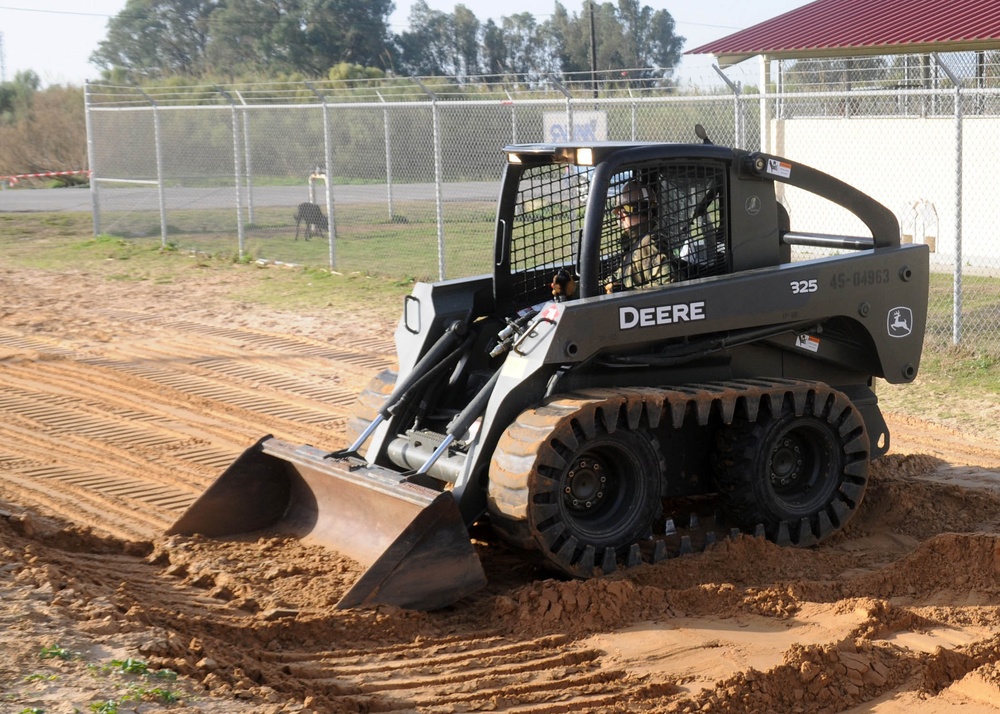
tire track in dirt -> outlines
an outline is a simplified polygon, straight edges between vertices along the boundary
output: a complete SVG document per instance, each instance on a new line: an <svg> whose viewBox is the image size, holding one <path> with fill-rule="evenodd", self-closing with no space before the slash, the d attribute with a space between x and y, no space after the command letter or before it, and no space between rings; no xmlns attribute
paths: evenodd
<svg viewBox="0 0 1000 714"><path fill-rule="evenodd" d="M7 474L2 486L9 499L57 517L125 538L148 539L163 531L245 447L268 432L332 447L339 446L344 423L364 375L392 364L390 341L369 338L332 346L306 337L280 335L238 327L224 327L116 309L96 310L100 318L129 327L124 338L85 346L2 328L0 334L5 359L0 362L0 471Z"/></svg>
<svg viewBox="0 0 1000 714"><path fill-rule="evenodd" d="M891 436L891 452L896 453L919 453L949 461L954 464L958 464L988 468L1000 468L1000 441L995 434L982 434L964 432L903 415L887 413L885 417L889 427Z"/></svg>
<svg viewBox="0 0 1000 714"><path fill-rule="evenodd" d="M423 639L418 643L321 654L291 650L272 656L285 672L315 689L354 703L359 710L386 711L441 708L447 710L515 709L522 712L594 711L600 707L624 703L637 695L647 699L652 690L620 668L607 668L603 651L575 646L568 636L556 635L539 638L515 640L494 637Z"/></svg>
<svg viewBox="0 0 1000 714"><path fill-rule="evenodd" d="M671 680L634 674L610 663L606 653L559 632L532 637L499 635L467 628L460 634L433 634L441 629L429 615L394 611L334 611L317 605L333 590L342 589L344 578L355 575L332 566L325 551L287 539L217 543L176 538L162 543L147 556L117 551L115 541L103 541L75 529L38 534L25 550L36 564L26 567L24 576L59 593L52 604L71 609L81 620L80 630L99 634L140 622L150 629L141 648L151 663L208 682L213 688L265 686L285 697L308 697L317 711L440 711L515 710L521 712L573 712L627 706L630 711L648 710L679 690ZM0 544L11 543L0 524ZM286 580L309 582L311 590Z"/></svg>
<svg viewBox="0 0 1000 714"><path fill-rule="evenodd" d="M123 539L154 539L251 440L267 433L333 447L341 445L343 422L368 375L393 365L392 342L381 338L338 343L335 348L315 340L116 310L96 311L109 320L129 323L126 338L82 346L5 331L0 342L12 355L0 362L0 467L4 499L59 519ZM39 577L93 599L109 598L135 618L180 636L185 646L152 644L149 655L197 679L248 670L279 692L295 695L308 690L315 701L373 710L516 708L527 712L588 710L654 696L664 685L650 685L604 662L601 651L577 646L566 635L524 639L458 636L389 637L400 642L385 644L379 613L331 614L330 606L356 576L350 564L329 552L303 557L296 542L281 546L296 552L264 555L261 543L200 544L177 540L147 560L90 552L47 556ZM272 640L285 623L266 624L289 608L306 619L309 632L355 632L347 640L374 644L331 652L300 637L275 650ZM284 591L279 584L301 572L309 583ZM233 663L224 652L240 651ZM225 662L213 670L204 661ZM316 601L299 601L309 591Z"/></svg>

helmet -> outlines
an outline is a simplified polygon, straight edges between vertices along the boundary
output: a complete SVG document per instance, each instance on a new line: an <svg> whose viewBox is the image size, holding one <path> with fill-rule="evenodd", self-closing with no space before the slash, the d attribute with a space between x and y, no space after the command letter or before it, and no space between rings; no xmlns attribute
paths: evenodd
<svg viewBox="0 0 1000 714"><path fill-rule="evenodd" d="M648 214L656 209L656 198L654 192L648 187L636 179L632 179L624 183L617 197L616 208L627 214L639 213Z"/></svg>

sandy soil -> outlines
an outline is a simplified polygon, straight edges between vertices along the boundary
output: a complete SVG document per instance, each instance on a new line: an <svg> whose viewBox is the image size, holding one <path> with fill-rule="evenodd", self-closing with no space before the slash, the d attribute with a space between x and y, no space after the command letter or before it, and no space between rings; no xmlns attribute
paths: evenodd
<svg viewBox="0 0 1000 714"><path fill-rule="evenodd" d="M500 547L477 546L491 582L485 590L440 613L417 613L391 608L338 612L330 608L359 572L356 565L332 552L284 538L205 540L160 535L241 450L267 432L296 443L338 447L353 398L372 375L392 364L391 327L360 314L287 315L220 300L232 277L208 276L196 288L108 282L95 276L0 270L0 650L0 712L101 711L236 713L434 711L873 712L914 714L1000 712L1000 441L889 415L894 451L877 465L863 510L845 532L817 549L785 549L745 536L704 552L586 582L556 582Z"/></svg>

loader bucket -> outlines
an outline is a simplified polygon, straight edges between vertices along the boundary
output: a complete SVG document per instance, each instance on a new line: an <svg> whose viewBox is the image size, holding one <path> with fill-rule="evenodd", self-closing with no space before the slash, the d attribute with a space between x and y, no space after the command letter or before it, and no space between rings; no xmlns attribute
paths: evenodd
<svg viewBox="0 0 1000 714"><path fill-rule="evenodd" d="M296 446L267 436L245 451L167 531L167 535L176 534L215 537L262 530L295 535L306 541L320 544L355 559L368 569L336 605L338 609L385 603L412 609L430 610L444 607L483 587L487 581L452 493L441 492L406 481L402 475L355 458L329 459L329 453L309 446Z"/></svg>

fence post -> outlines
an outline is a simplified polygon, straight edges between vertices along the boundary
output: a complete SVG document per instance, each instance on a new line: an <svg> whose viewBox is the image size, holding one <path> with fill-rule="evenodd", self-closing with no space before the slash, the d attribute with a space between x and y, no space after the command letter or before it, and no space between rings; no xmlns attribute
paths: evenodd
<svg viewBox="0 0 1000 714"><path fill-rule="evenodd" d="M336 269L336 226L333 195L333 177L332 142L330 134L329 108L326 96L317 90L313 84L305 81L305 85L322 101L322 114L324 141L325 183L328 231L328 257L329 267L331 271Z"/></svg>
<svg viewBox="0 0 1000 714"><path fill-rule="evenodd" d="M167 217L165 191L163 176L163 165L160 120L157 103L144 91L139 87L135 87L150 104L152 108L154 129L154 140L157 180L158 200L161 228L161 247L167 247Z"/></svg>
<svg viewBox="0 0 1000 714"><path fill-rule="evenodd" d="M241 172L239 125L238 116L235 102L229 94L221 88L217 87L216 90L229 102L231 109L231 120L233 139L233 150L236 196L238 240L238 258L242 261L245 256L245 235L242 205L243 204L241 186L242 181Z"/></svg>
<svg viewBox="0 0 1000 714"><path fill-rule="evenodd" d="M784 88L783 78L784 66L783 60L777 60L775 95L775 116L778 121L785 119Z"/></svg>
<svg viewBox="0 0 1000 714"><path fill-rule="evenodd" d="M249 110L246 102L238 90L234 90L236 95L239 99L242 106L243 124L244 162L247 196L247 217L251 227L255 223L252 178L252 158L249 131Z"/></svg>
<svg viewBox="0 0 1000 714"><path fill-rule="evenodd" d="M394 218L392 180L392 163L391 140L390 117L389 111L387 106L383 106L384 139L385 143L385 156L387 197L388 215L391 223ZM381 93L377 89L375 92L381 102L385 105L386 101Z"/></svg>
<svg viewBox="0 0 1000 714"><path fill-rule="evenodd" d="M85 122L88 157L88 167L90 171L90 187L92 207L93 234L97 237L101 233L100 210L99 191L97 178L96 159L97 155L93 132L92 107L90 95L90 82L86 79L84 87L85 113Z"/></svg>
<svg viewBox="0 0 1000 714"><path fill-rule="evenodd" d="M516 110L513 98L508 90L504 87L504 91L508 98L506 101L500 103L509 105L511 113L511 134L512 138L511 143L514 144L518 143L517 138L517 117Z"/></svg>
<svg viewBox="0 0 1000 714"><path fill-rule="evenodd" d="M954 86L955 154L955 254L953 278L953 301L952 342L956 345L961 344L962 322L962 279L963 275L962 256L962 245L963 241L962 228L963 178L963 119L961 81L941 59L937 53L932 53L935 63L943 70Z"/></svg>
<svg viewBox="0 0 1000 714"><path fill-rule="evenodd" d="M420 80L415 79L422 89L431 99L433 136L433 142L435 177L435 194L438 240L439 280L445 280L445 251L442 182L442 158L440 140L440 134L438 100L437 95L424 85Z"/></svg>
<svg viewBox="0 0 1000 714"><path fill-rule="evenodd" d="M713 64L713 70L718 74L733 93L734 101L734 147L743 148L742 114L741 111L741 87L739 83L735 83L727 77L717 64Z"/></svg>
<svg viewBox="0 0 1000 714"><path fill-rule="evenodd" d="M329 108L325 97L323 97L322 115L324 127L324 144L325 150L324 159L326 166L326 173L327 179L325 183L328 221L328 243L329 249L328 254L329 266L331 271L335 270L337 265L336 250L336 224L334 210L333 187L333 177L332 142L330 134L330 127Z"/></svg>
<svg viewBox="0 0 1000 714"><path fill-rule="evenodd" d="M550 77L550 80L564 96L566 101L567 131L567 141L572 141L574 138L574 131L572 105L572 95L558 80Z"/></svg>
<svg viewBox="0 0 1000 714"><path fill-rule="evenodd" d="M767 103L767 84L770 72L770 61L766 55L760 55L760 105L759 109L760 113L760 150L765 153L770 153L771 149L770 130Z"/></svg>
<svg viewBox="0 0 1000 714"><path fill-rule="evenodd" d="M637 141L637 122L638 106L632 91L631 86L629 86L628 91L632 101L630 105L630 141Z"/></svg>

